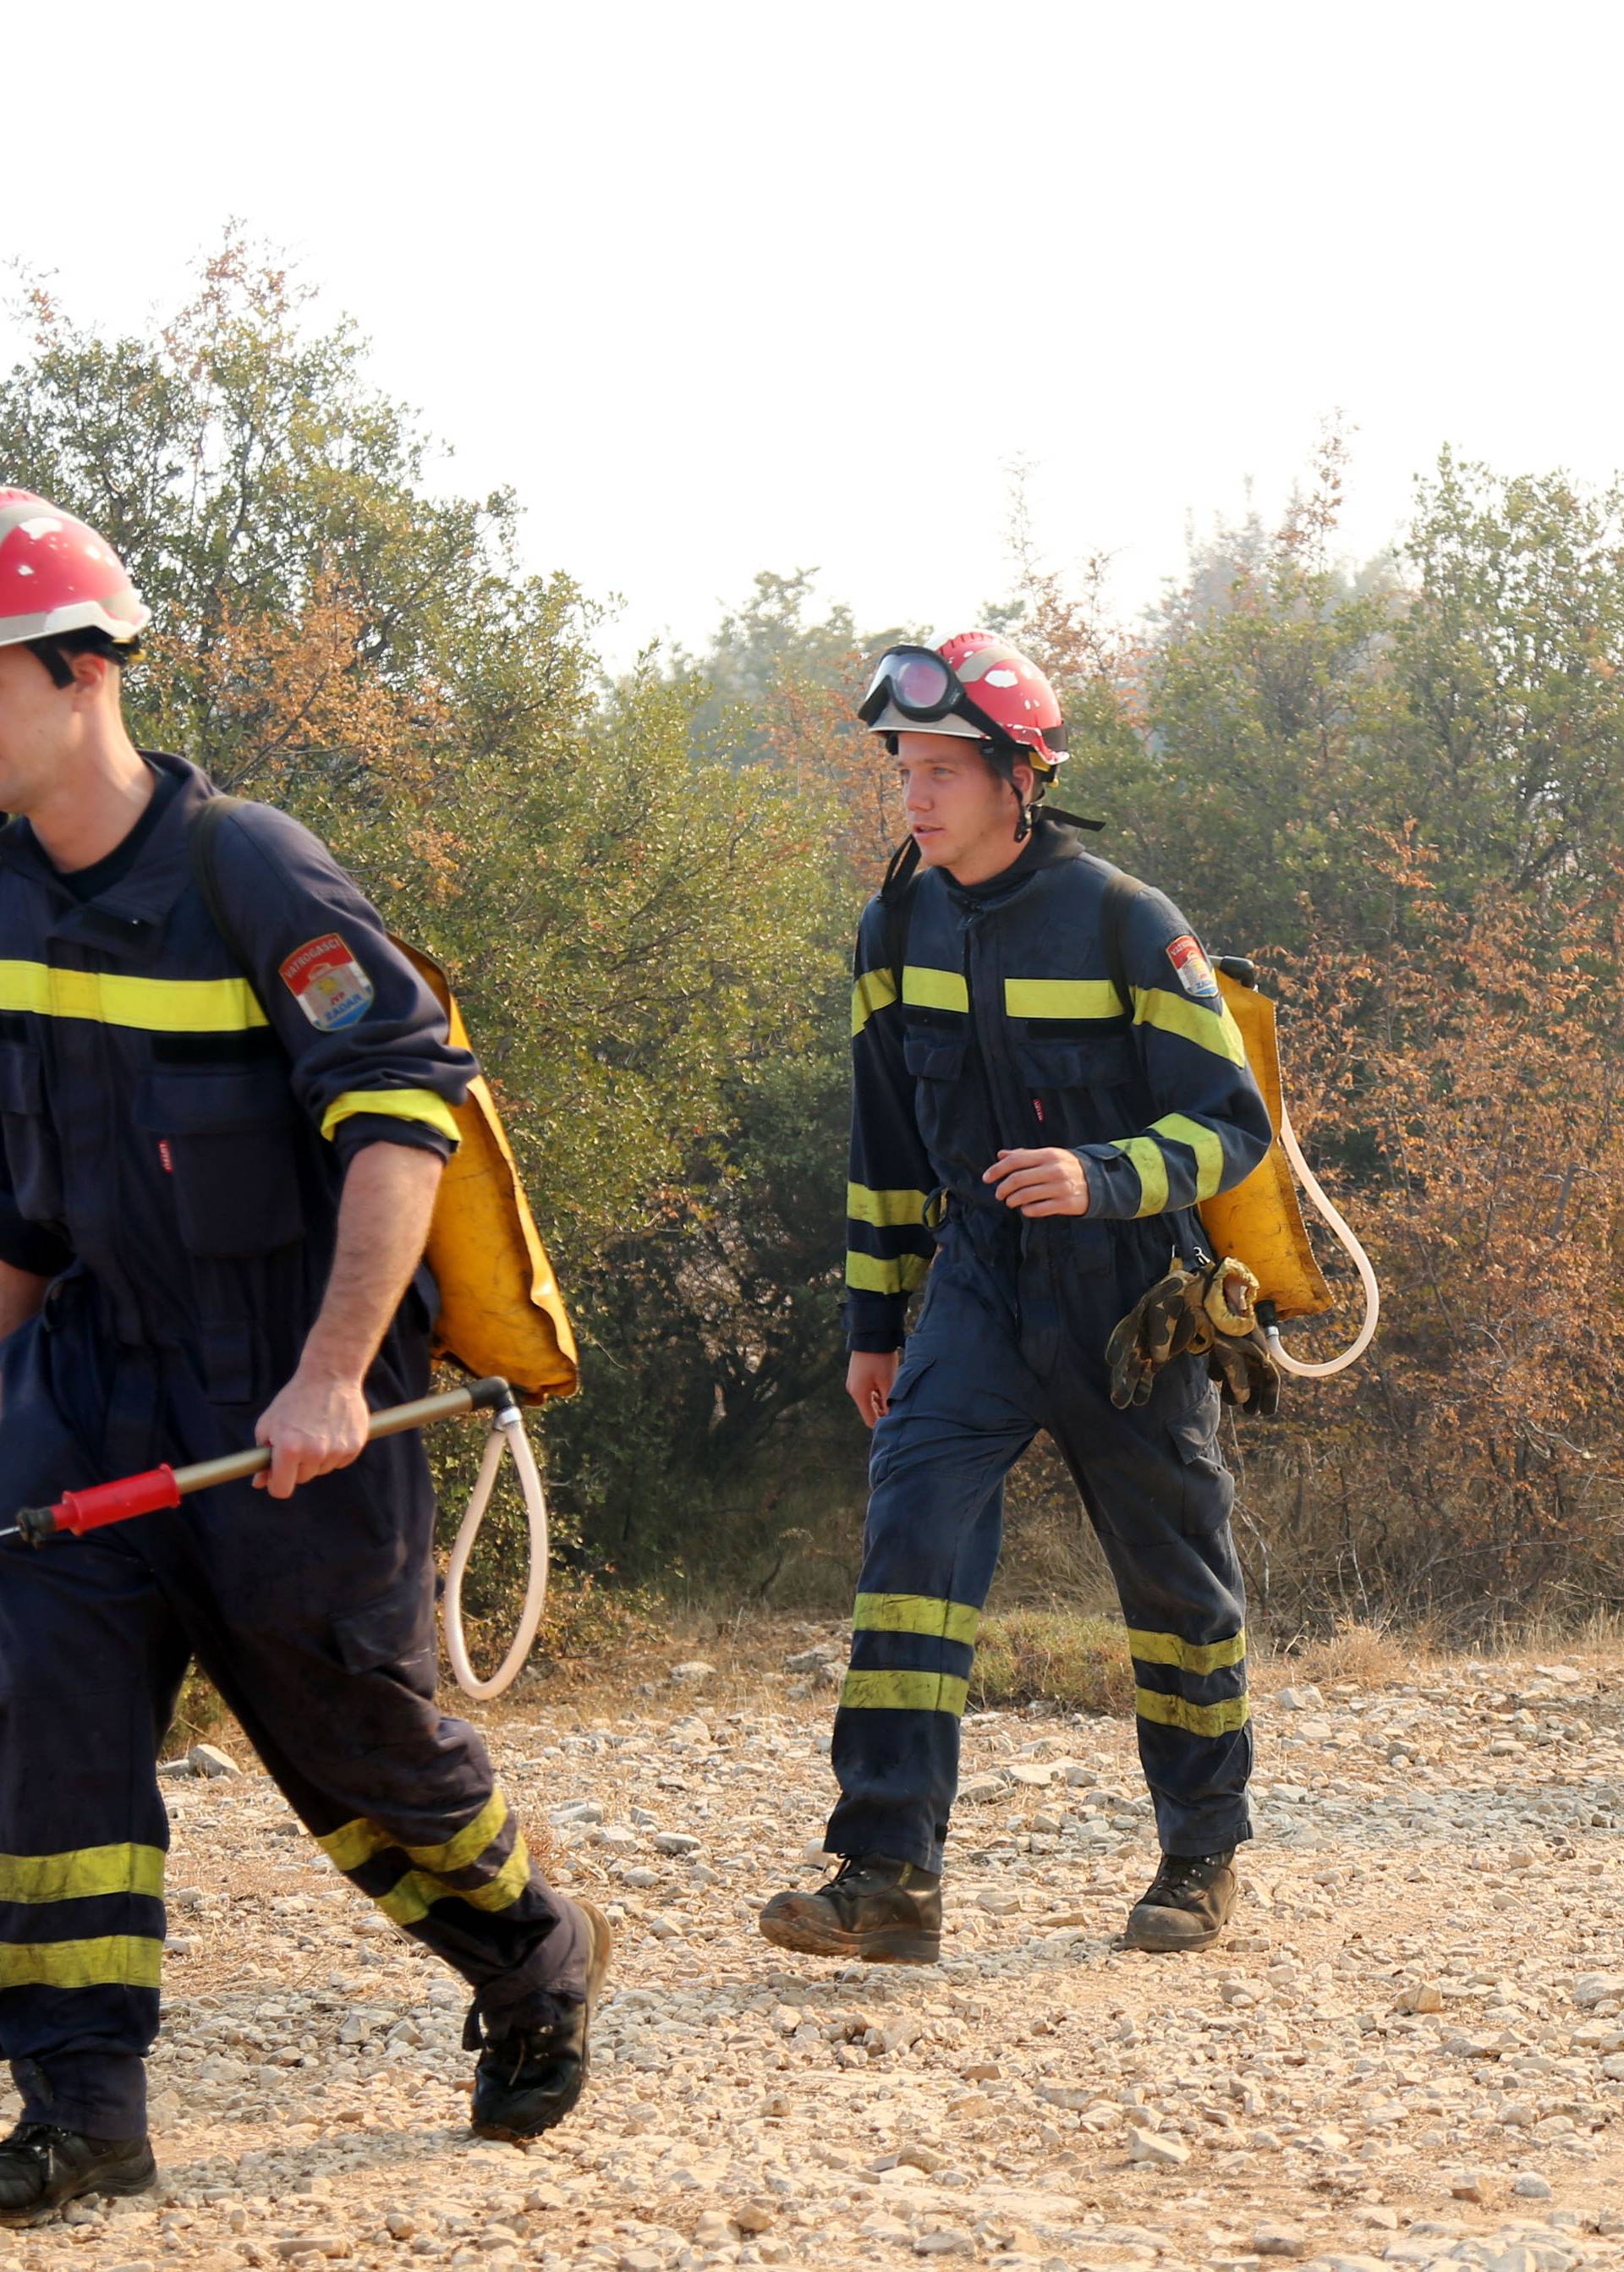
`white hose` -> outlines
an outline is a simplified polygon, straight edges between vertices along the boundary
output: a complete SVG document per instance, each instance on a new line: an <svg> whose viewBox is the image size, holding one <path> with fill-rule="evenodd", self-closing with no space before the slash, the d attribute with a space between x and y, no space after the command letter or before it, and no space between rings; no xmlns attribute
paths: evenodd
<svg viewBox="0 0 1624 2272"><path fill-rule="evenodd" d="M469 1698L486 1701L508 1689L528 1657L545 1606L549 1572L549 1537L546 1500L535 1461L517 1405L507 1404L496 1413L475 1481L452 1552L445 1585L442 1609L446 1651L457 1684ZM492 1678L483 1681L475 1674L468 1655L461 1618L461 1585L492 1491L505 1450L512 1454L521 1487L528 1521L530 1550L526 1593L514 1640Z"/></svg>
<svg viewBox="0 0 1624 2272"><path fill-rule="evenodd" d="M1365 1299L1365 1318L1357 1337L1346 1349L1331 1360L1317 1363L1294 1359L1283 1348L1277 1327L1270 1327L1267 1331L1271 1354L1284 1371L1299 1377L1322 1379L1337 1374L1353 1364L1368 1347L1376 1330L1380 1314L1380 1290L1373 1267L1357 1237L1323 1189L1305 1160L1283 1101L1279 1134L1283 1149L1307 1197L1355 1263L1362 1282Z"/></svg>

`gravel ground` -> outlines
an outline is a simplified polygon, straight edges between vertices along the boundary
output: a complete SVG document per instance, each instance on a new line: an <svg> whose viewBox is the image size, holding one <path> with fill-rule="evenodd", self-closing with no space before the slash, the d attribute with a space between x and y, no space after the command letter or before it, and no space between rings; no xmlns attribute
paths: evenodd
<svg viewBox="0 0 1624 2272"><path fill-rule="evenodd" d="M826 1749L837 1648L799 1628L799 1642L598 1696L533 1685L484 1716L506 1788L562 1880L605 1902L620 1932L611 1990L594 2030L595 2081L576 2118L529 2151L470 2141L460 1987L341 1883L261 1775L168 1782L175 1829L167 2030L153 2066L161 2188L139 2201L75 2206L65 2225L0 2235L0 2272L235 2272L242 2265L600 2266L631 2272L697 2266L884 2267L935 2256L1029 2268L1254 2267L1270 2256L1339 2268L1466 2263L1514 2272L1624 2264L1624 1924L1618 1903L1619 1825L1624 1821L1624 1659L1444 1661L1414 1669L1410 1685L1260 1682L1260 1837L1246 1857L1244 1903L1224 1946L1200 1958L1129 1954L1116 1936L1154 1864L1149 1816L1126 1724L1033 1711L972 1716L949 1877L944 1962L925 1969L796 1963L758 1938L754 1911L782 1884L818 1880L809 1853L831 1796Z"/></svg>

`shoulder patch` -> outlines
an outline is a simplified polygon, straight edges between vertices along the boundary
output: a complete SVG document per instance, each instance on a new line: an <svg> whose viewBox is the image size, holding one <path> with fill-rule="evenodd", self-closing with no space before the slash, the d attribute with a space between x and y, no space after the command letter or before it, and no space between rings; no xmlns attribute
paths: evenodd
<svg viewBox="0 0 1624 2272"><path fill-rule="evenodd" d="M364 1016L375 998L375 987L342 936L333 932L307 942L279 965L281 976L311 1025L324 1034L349 1027Z"/></svg>
<svg viewBox="0 0 1624 2272"><path fill-rule="evenodd" d="M1220 990L1215 972L1197 940L1192 935L1185 934L1171 941L1165 951L1184 990L1193 997L1210 1000L1219 999Z"/></svg>

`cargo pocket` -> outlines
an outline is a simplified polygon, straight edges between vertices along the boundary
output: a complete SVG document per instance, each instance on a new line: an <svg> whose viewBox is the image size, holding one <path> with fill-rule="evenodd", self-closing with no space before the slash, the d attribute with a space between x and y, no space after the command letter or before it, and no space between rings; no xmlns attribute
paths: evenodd
<svg viewBox="0 0 1624 2272"><path fill-rule="evenodd" d="M1066 1038L1029 1035L1016 1047L1015 1058L1044 1141L1059 1144L1085 1140L1101 1116L1088 1110L1089 1100L1107 1098L1134 1080L1135 1068L1130 1043L1121 1035ZM1122 1117L1119 1105L1111 1117Z"/></svg>
<svg viewBox="0 0 1624 2272"><path fill-rule="evenodd" d="M347 1670L358 1674L380 1670L393 1673L419 1693L432 1693L436 1666L433 1585L427 1571L408 1573L383 1594L357 1609L332 1616L331 1630L339 1657Z"/></svg>
<svg viewBox="0 0 1624 2272"><path fill-rule="evenodd" d="M0 1120L8 1172L17 1208L26 1220L45 1223L59 1223L64 1209L60 1152L55 1129L45 1109L43 1072L39 1050L26 1043L0 1043Z"/></svg>
<svg viewBox="0 0 1624 2272"><path fill-rule="evenodd" d="M887 1415L876 1424L869 1469L869 1479L871 1491L883 1482L895 1454L894 1433L888 1425L893 1415L908 1405L937 1359L932 1355L915 1361L905 1358L890 1394Z"/></svg>
<svg viewBox="0 0 1624 2272"><path fill-rule="evenodd" d="M255 1256L298 1241L305 1229L296 1156L296 1117L285 1069L267 1067L228 1072L161 1072L146 1075L138 1091L134 1124L159 1146L175 1204L180 1238L190 1252L203 1258Z"/></svg>
<svg viewBox="0 0 1624 2272"><path fill-rule="evenodd" d="M1234 1483L1222 1458L1217 1440L1222 1406L1216 1387L1210 1387L1195 1405L1167 1424L1171 1442L1182 1466L1183 1485L1180 1528L1186 1535L1210 1534L1222 1528L1232 1513Z"/></svg>

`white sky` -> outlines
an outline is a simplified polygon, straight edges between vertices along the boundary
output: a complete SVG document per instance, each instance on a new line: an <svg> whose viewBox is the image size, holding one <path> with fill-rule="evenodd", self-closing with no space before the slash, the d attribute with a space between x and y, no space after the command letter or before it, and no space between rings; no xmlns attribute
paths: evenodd
<svg viewBox="0 0 1624 2272"><path fill-rule="evenodd" d="M1057 564L1109 549L1120 599L1137 605L1180 566L1186 517L1278 506L1330 410L1357 423L1348 549L1376 549L1403 516L1411 477L1447 439L1508 471L1562 466L1601 480L1620 462L1620 11L1585 6L1224 4L849 0L434 6L279 0L272 8L81 4L8 11L7 78L27 123L10 137L0 246L49 272L77 317L114 329L172 307L230 213L285 249L373 341L373 377L453 446L458 488L517 487L531 564L625 596L617 654L667 628L696 646L758 567L814 566L864 622L960 623L1005 586L1008 465L1026 459L1039 537Z"/></svg>

